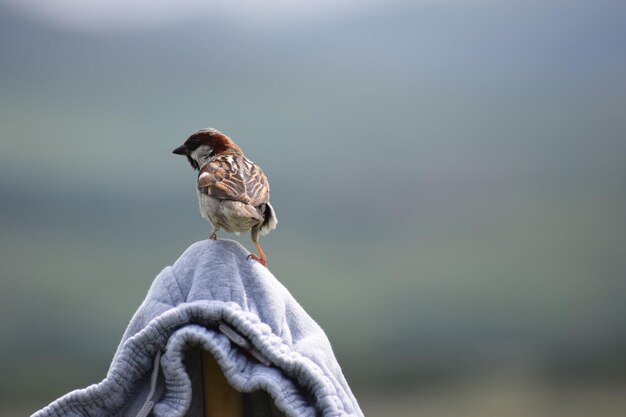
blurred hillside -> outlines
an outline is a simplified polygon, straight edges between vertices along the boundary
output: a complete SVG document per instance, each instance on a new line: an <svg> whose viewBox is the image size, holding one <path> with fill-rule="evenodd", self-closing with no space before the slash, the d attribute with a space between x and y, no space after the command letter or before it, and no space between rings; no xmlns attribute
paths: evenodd
<svg viewBox="0 0 626 417"><path fill-rule="evenodd" d="M403 384L421 390L491 372L530 376L544 382L626 380L626 116L625 5L614 1L582 2L395 2L355 7L352 13L266 26L201 15L150 29L88 32L50 26L17 13L9 1L0 2L0 311L0 368L4 377L0 383L1 403L43 405L65 392L101 380L127 323L156 274L190 244L208 236L209 227L198 214L193 171L170 151L199 127L213 126L232 136L269 176L280 228L262 240L272 270L327 332L349 380L360 393ZM247 235L236 238L251 249Z"/></svg>

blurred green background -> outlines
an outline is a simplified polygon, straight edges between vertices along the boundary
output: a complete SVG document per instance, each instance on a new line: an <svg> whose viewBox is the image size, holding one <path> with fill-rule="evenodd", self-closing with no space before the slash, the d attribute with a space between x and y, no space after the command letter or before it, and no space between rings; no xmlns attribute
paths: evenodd
<svg viewBox="0 0 626 417"><path fill-rule="evenodd" d="M327 332L346 375L367 416L605 416L626 414L626 24L626 7L622 1L454 1L288 2L272 0L254 5L216 0L203 2L36 0L0 0L0 386L0 415L27 415L72 389L102 380L128 320L141 302L154 276L192 243L207 237L210 229L198 213L193 171L170 151L198 128L213 126L232 136L269 176L280 228L262 240L272 271ZM247 235L237 239L251 250Z"/></svg>

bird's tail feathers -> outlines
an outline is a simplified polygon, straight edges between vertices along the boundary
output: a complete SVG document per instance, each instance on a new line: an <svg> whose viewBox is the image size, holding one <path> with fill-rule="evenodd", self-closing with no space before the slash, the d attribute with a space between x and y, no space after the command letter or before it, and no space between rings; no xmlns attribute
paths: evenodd
<svg viewBox="0 0 626 417"><path fill-rule="evenodd" d="M277 226L278 221L274 210L268 201L265 205L264 216L264 220L261 226L260 231L261 234L264 235L275 229Z"/></svg>

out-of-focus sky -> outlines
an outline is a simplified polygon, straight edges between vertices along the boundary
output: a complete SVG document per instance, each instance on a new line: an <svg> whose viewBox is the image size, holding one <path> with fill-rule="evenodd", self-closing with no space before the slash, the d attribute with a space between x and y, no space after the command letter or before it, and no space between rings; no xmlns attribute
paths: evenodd
<svg viewBox="0 0 626 417"><path fill-rule="evenodd" d="M156 274L193 242L207 237L210 229L197 210L193 173L184 159L170 154L194 130L212 125L230 135L269 176L280 228L262 240L272 270L327 332L350 383L360 392L382 386L427 387L491 371L530 375L545 384L549 381L626 378L626 294L626 6L617 1L481 1L302 2L270 1L252 5L225 1L0 1L0 265L0 370L12 378L0 382L1 402L42 406L66 391L101 380L126 325ZM247 235L236 239L251 249Z"/></svg>
<svg viewBox="0 0 626 417"><path fill-rule="evenodd" d="M3 0L2 2L11 10L26 17L67 30L90 32L136 31L183 23L190 18L202 16L208 19L227 19L234 23L249 25L264 25L256 29L267 31L266 23L283 27L288 27L303 21L312 21L362 10L364 6L368 7L381 4L380 0L366 3L353 0L344 1L340 3L327 0L291 2L284 0L270 0L262 2L255 2L216 0L205 1L193 0L182 0L177 2L137 0L129 2L119 0L105 1L51 0L44 2L33 0ZM388 4L400 4L403 0L394 0Z"/></svg>

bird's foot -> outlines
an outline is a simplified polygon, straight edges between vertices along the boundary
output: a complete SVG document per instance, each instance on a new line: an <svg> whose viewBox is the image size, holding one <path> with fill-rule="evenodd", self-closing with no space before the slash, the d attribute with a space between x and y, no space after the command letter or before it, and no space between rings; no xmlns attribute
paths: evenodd
<svg viewBox="0 0 626 417"><path fill-rule="evenodd" d="M266 257L260 257L252 253L248 255L246 259L253 259L257 261L263 265L263 266L267 267L267 262Z"/></svg>
<svg viewBox="0 0 626 417"><path fill-rule="evenodd" d="M210 234L209 237L210 240L216 240L217 238L217 236L215 232L214 232Z"/></svg>

